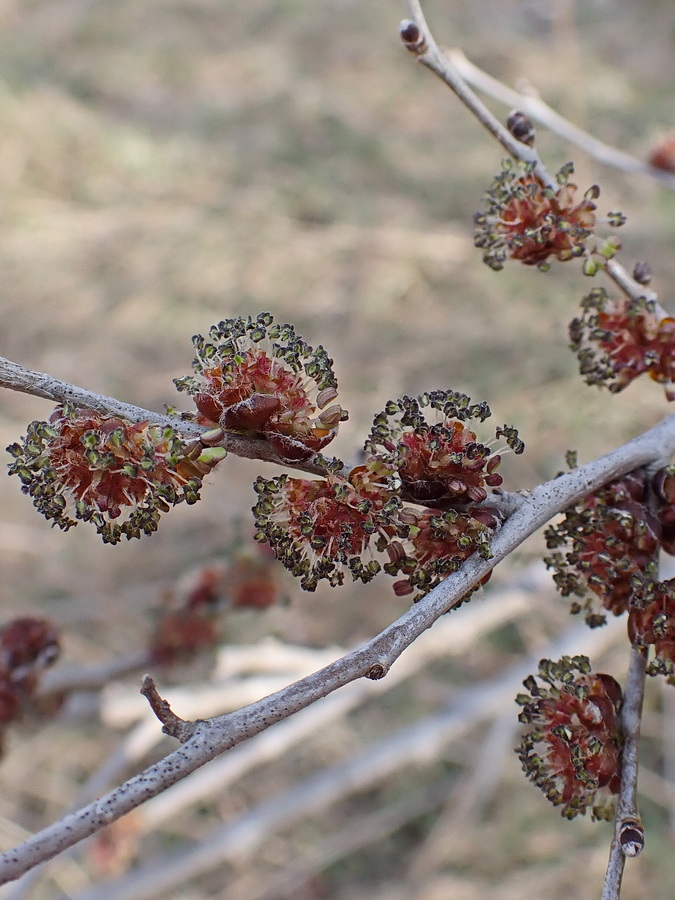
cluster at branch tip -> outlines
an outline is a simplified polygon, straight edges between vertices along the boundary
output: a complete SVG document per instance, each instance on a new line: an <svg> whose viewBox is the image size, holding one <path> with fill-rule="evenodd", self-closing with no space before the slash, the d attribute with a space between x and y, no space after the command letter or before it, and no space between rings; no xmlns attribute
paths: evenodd
<svg viewBox="0 0 675 900"><path fill-rule="evenodd" d="M619 247L611 237L599 246L594 231L596 224L596 201L600 192L597 184L589 188L581 199L577 200L577 187L568 180L574 169L570 162L557 173L557 190L544 185L534 172L533 163L514 162L507 159L486 194L486 210L475 216L475 245L483 251L483 261L494 270L501 270L508 258L546 270L552 257L561 261L584 257L585 274L594 274L599 264L596 259L611 258ZM512 120L512 126L518 129L519 139L527 143L535 138L520 118ZM608 218L613 227L623 224L624 218L620 213L610 213Z"/></svg>
<svg viewBox="0 0 675 900"><path fill-rule="evenodd" d="M595 288L582 301L582 315L573 319L569 328L571 347L578 357L580 370L587 383L606 387L613 393L621 391L637 377L646 372L655 381L665 386L666 395L669 400L675 400L675 318L661 316L657 311L654 302L643 298L611 300L604 288Z"/></svg>
<svg viewBox="0 0 675 900"><path fill-rule="evenodd" d="M255 318L231 318L211 327L207 339L198 334L192 338L196 353L193 365L196 375L175 379L176 388L191 395L198 409L200 423L213 426L215 431L245 433L265 438L282 460L292 463L307 460L333 440L340 424L348 415L336 401L337 383L332 367L332 361L322 346L314 349L296 334L292 324L275 324L270 313L261 313Z"/></svg>
<svg viewBox="0 0 675 900"><path fill-rule="evenodd" d="M486 403L472 404L465 395L449 391L434 391L416 398L406 397L388 403L384 411L376 416L365 449L365 461L345 476L337 468L322 479L313 481L282 476L271 480L258 478L255 488L259 498L254 510L259 540L268 542L284 565L301 579L301 587L313 591L322 578L334 585L343 583L346 571L356 580L367 582L381 571L400 578L393 587L397 595L414 594L416 601L474 553L490 559L489 538L500 522L498 511L486 504L489 489L500 487L503 478L496 472L502 457L480 441L466 423L472 419L482 421L491 415ZM525 448L515 429L505 425L495 432L516 454ZM437 421L426 421L430 410Z"/></svg>
<svg viewBox="0 0 675 900"><path fill-rule="evenodd" d="M14 459L8 473L19 476L23 492L29 494L37 510L60 529L67 530L81 520L93 524L105 543L117 543L124 537L131 539L156 531L161 514L181 502L196 503L203 478L225 454L220 447L205 448L200 444L188 445L179 439L173 428L141 422L133 423L117 417L106 417L92 410L64 405L56 408L48 422L36 421L29 424L25 438L7 448Z"/></svg>
<svg viewBox="0 0 675 900"><path fill-rule="evenodd" d="M31 617L22 617L11 621L0 628L0 752L4 742L4 735L8 725L20 718L32 704L41 676L45 669L54 663L58 657L60 650L58 632L52 623L46 619Z"/></svg>
<svg viewBox="0 0 675 900"><path fill-rule="evenodd" d="M569 820L591 808L593 819L608 819L611 812L610 795L617 793L620 785L620 761L621 741L618 717L622 696L620 685L609 675L593 672L586 656L564 657L557 661L541 660L537 677L529 676L523 683L529 693L518 695L517 702L522 708L518 720L529 726L516 751L528 778L539 787L553 805L562 807L561 814Z"/></svg>

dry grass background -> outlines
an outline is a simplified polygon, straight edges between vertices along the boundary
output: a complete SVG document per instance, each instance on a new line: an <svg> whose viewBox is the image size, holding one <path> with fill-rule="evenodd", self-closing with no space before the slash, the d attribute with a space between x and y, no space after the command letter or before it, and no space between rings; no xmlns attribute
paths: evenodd
<svg viewBox="0 0 675 900"><path fill-rule="evenodd" d="M529 450L504 464L512 486L527 487L558 472L570 446L586 461L656 422L667 410L658 388L640 383L611 401L581 384L566 345L566 325L587 285L575 270L489 272L471 243L471 216L499 163L499 151L440 84L408 58L396 39L402 6L391 2L258 0L6 1L0 4L0 352L28 366L156 410L178 401L170 379L190 370L191 335L223 317L268 310L332 352L350 420L332 451L349 457L387 398L432 387L453 387L490 402L497 420L517 423ZM564 823L522 779L507 740L493 758L498 780L462 823L455 822L426 872L412 866L430 840L444 799L391 829L332 860L330 852L364 818L466 778L487 732L477 728L426 766L416 766L271 837L252 862L196 880L164 897L242 900L268 884L266 897L410 900L598 897L610 831L587 822ZM675 13L669 0L585 0L429 0L426 13L441 43L461 45L470 58L510 84L526 75L550 103L598 136L639 156L673 124ZM4 618L28 611L47 613L62 625L67 662L88 663L139 647L158 593L196 562L218 556L247 525L255 463L231 459L218 470L198 507L172 511L157 536L123 546L106 548L82 526L66 535L49 529L11 479L0 481L0 597ZM494 674L568 623L562 604L545 591L532 597L532 612L474 646L464 660L430 664L417 678L249 776L139 844L139 858L204 839L210 828L313 771L448 703L460 685ZM0 769L0 839L4 845L59 816L122 735L91 720L16 732ZM302 596L289 583L290 606L228 621L232 642L250 642L272 633L288 643L348 646L371 635L404 608L385 584ZM674 277L675 195L606 170L575 153L579 185L601 182L605 207L626 211L625 262L648 257L666 307ZM630 869L625 899L673 897L672 814L661 782L643 803L650 847ZM60 869L58 887L47 870L29 895L37 900L76 893L103 878L87 849ZM0 399L0 437L6 446L49 407L37 399L6 393ZM646 759L657 774L662 770L660 695L650 691ZM301 884L284 888L284 873L311 851L320 859ZM542 549L534 540L492 580L506 583ZM571 156L558 137L541 135L541 149L552 168ZM625 658L618 652L611 662L621 674Z"/></svg>

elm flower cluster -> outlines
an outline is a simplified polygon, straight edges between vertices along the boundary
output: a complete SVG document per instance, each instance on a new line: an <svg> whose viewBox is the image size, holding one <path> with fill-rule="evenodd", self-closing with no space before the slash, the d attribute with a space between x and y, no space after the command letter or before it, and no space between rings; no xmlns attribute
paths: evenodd
<svg viewBox="0 0 675 900"><path fill-rule="evenodd" d="M588 625L593 628L606 623L605 609L617 616L628 610L654 570L659 544L660 526L646 505L647 495L644 472L635 472L611 483L591 494L565 512L564 518L558 525L549 527L546 532L547 547L556 551L545 559L546 565L554 571L554 580L562 595L580 598L572 603L571 612L577 614L583 611Z"/></svg>
<svg viewBox="0 0 675 900"><path fill-rule="evenodd" d="M486 210L475 216L475 246L483 250L483 261L495 271L501 270L508 257L546 270L550 256L563 261L588 255L595 250L593 235L596 222L596 201L600 192L597 185L591 186L580 201L576 199L577 186L567 181L574 168L570 162L560 170L556 179L559 185L557 191L545 186L534 173L532 164L514 163L510 160L503 160L501 171L486 194ZM614 217L614 224L621 224L621 217Z"/></svg>
<svg viewBox="0 0 675 900"><path fill-rule="evenodd" d="M573 319L569 327L571 348L578 357L580 372L588 384L608 387L609 392L618 393L641 374L646 373L656 382L665 385L668 400L675 399L675 318L659 316L653 302L643 298L612 300L604 289L598 288L590 292L581 303L582 315Z"/></svg>
<svg viewBox="0 0 675 900"><path fill-rule="evenodd" d="M635 647L644 648L654 647L654 656L646 667L649 675L665 675L672 683L675 675L675 579L662 582L653 582L646 584L645 588L631 608L628 620L628 635L631 642Z"/></svg>
<svg viewBox="0 0 675 900"><path fill-rule="evenodd" d="M8 471L21 479L23 492L29 494L37 510L60 529L67 530L81 520L93 524L105 543L115 544L125 537L129 539L156 531L161 514L180 502L192 504L198 501L202 478L224 455L222 448L189 447L179 439L174 429L144 422L134 423L115 417L105 417L90 409L58 406L47 422L37 420L29 425L25 438L6 449L15 458Z"/></svg>
<svg viewBox="0 0 675 900"><path fill-rule="evenodd" d="M314 349L298 336L291 324L277 325L269 313L261 313L255 318L231 318L212 326L206 339L199 334L192 338L196 353L193 365L196 375L175 379L176 387L192 396L200 414L198 421L229 431L241 432L264 437L283 461L294 462L307 460L324 447L335 437L340 422L346 420L348 414L334 401L337 396L337 383L332 367L332 361L321 346Z"/></svg>
<svg viewBox="0 0 675 900"><path fill-rule="evenodd" d="M487 499L489 488L499 487L504 479L497 472L501 459L500 454L493 454L489 446L478 441L475 432L465 424L473 419L482 422L492 414L486 403L472 404L467 396L456 392L436 390L415 398L406 396L388 403L383 412L376 416L365 446L366 453L380 460L395 472L403 495L412 502L431 507L443 508L479 504ZM496 438L502 437L515 453L523 453L524 445L513 426L504 426L496 430ZM438 420L427 422L427 410Z"/></svg>
<svg viewBox="0 0 675 900"><path fill-rule="evenodd" d="M390 560L382 566L386 573L395 576L402 573L405 577L394 584L394 591L399 596L414 594L413 601L417 601L453 572L457 571L465 560L477 552L483 559L491 559L490 538L501 521L496 511L488 507L469 507L465 513L454 510L419 510L405 506L398 515L398 538L387 543L385 548ZM491 573L487 574L480 584L488 582ZM462 600L468 599L469 593Z"/></svg>
<svg viewBox="0 0 675 900"><path fill-rule="evenodd" d="M530 726L516 751L526 775L545 795L554 806L562 806L561 814L569 820L591 808L593 818L608 818L609 811L598 795L602 788L609 794L617 794L620 783L620 761L621 741L618 717L622 696L621 688L611 676L592 672L587 657L563 657L560 661L541 660L537 677L529 676L523 683L529 693L517 695L517 703L522 706L519 721Z"/></svg>
<svg viewBox="0 0 675 900"><path fill-rule="evenodd" d="M21 617L9 622L0 629L0 751L4 741L4 734L8 725L19 718L32 701L44 670L55 662L60 652L58 632L51 622L45 619L30 617Z"/></svg>
<svg viewBox="0 0 675 900"><path fill-rule="evenodd" d="M380 563L373 558L364 564L362 557L377 530L390 525L401 504L397 497L388 495L386 488L378 492L360 470L348 479L338 474L330 474L324 479L311 480L294 478L283 475L270 480L259 477L253 486L259 498L253 510L257 529L256 540L267 542L283 565L299 578L301 587L309 591L315 590L319 580L326 579L332 586L344 584L345 569L350 572L354 580L369 581L381 570Z"/></svg>
<svg viewBox="0 0 675 900"><path fill-rule="evenodd" d="M496 510L485 503L489 489L501 486L502 478L496 471L502 458L479 440L466 423L474 419L483 420L491 414L486 404L472 404L465 395L447 391L435 391L417 398L405 397L389 403L383 412L377 415L365 447L365 462L344 475L336 465L322 478L313 481L283 476L268 481L260 477L254 486L260 498L254 508L258 540L268 542L281 562L301 580L301 587L313 591L321 578L340 585L348 571L354 580L369 581L381 570L400 579L393 586L398 595L414 594L417 601L474 553L490 559L489 539L501 520ZM514 429L505 425L495 431L518 454L525 448ZM426 421L429 411L437 421Z"/></svg>

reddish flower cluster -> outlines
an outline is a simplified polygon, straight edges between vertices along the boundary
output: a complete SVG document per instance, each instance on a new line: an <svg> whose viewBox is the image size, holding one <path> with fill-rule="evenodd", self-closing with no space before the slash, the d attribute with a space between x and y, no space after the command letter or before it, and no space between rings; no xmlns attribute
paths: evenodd
<svg viewBox="0 0 675 900"><path fill-rule="evenodd" d="M652 148L649 154L648 159L649 164L664 171L675 174L675 134L671 134L664 137L656 146Z"/></svg>
<svg viewBox="0 0 675 900"><path fill-rule="evenodd" d="M104 417L93 410L58 406L47 423L38 421L29 424L25 439L6 448L15 459L8 472L21 478L22 491L30 495L36 508L55 525L66 530L81 520L92 523L105 542L116 543L124 536L128 539L155 532L161 513L180 502L195 503L199 498L201 479L224 455L222 448L187 447L177 436L172 428L126 421L118 417Z"/></svg>
<svg viewBox="0 0 675 900"><path fill-rule="evenodd" d="M579 360L580 372L588 384L605 385L612 392L619 392L641 374L646 373L655 381L665 385L668 399L675 399L675 318L658 316L653 302L640 298L636 300L611 300L604 289L596 288L582 300L582 315L572 320L569 327L571 346Z"/></svg>
<svg viewBox="0 0 675 900"><path fill-rule="evenodd" d="M486 194L487 210L475 216L475 245L483 250L483 261L494 270L501 270L507 258L516 259L527 265L535 265L543 269L547 268L550 256L562 261L587 255L596 248L588 245L596 223L595 211L599 188L594 184L579 202L575 198L577 186L566 182L573 169L570 163L558 172L557 180L560 186L557 191L544 186L534 173L532 165L504 160L501 171Z"/></svg>
<svg viewBox="0 0 675 900"><path fill-rule="evenodd" d="M245 543L235 549L231 558L226 561L201 565L188 573L175 589L165 593L161 608L158 612L149 645L149 654L153 663L164 666L190 662L200 654L213 649L221 638L222 626L220 612L222 607L262 610L278 602L280 598L280 587L273 559L266 555L263 548Z"/></svg>
<svg viewBox="0 0 675 900"><path fill-rule="evenodd" d="M598 611L598 605L616 615L626 612L634 601L634 596L642 591L645 577L653 570L659 546L660 527L658 521L648 510L644 472L639 471L623 477L588 495L579 503L567 510L561 523L546 530L547 547L557 551L544 560L554 571L554 580L563 596L575 596L583 599L572 604L572 613L585 612L585 620L592 628L604 624L607 616Z"/></svg>
<svg viewBox="0 0 675 900"><path fill-rule="evenodd" d="M621 744L618 714L622 697L621 687L610 675L592 673L587 657L563 657L560 661L541 660L538 677L530 676L523 683L529 693L519 695L516 700L523 708L519 716L520 721L531 726L522 739L517 752L527 777L542 790L549 801L556 806L562 806L561 814L569 820L591 808L594 818L607 818L608 810L598 803L598 791L603 788L610 793L618 793L620 781L620 754Z"/></svg>
<svg viewBox="0 0 675 900"><path fill-rule="evenodd" d="M490 556L489 537L500 520L494 508L479 506L488 498L488 489L500 486L503 478L495 472L501 460L464 424L471 419L483 420L491 414L486 404L471 405L466 395L438 391L416 398L405 397L391 402L376 418L365 448L366 460L346 477L334 468L325 479L312 481L282 477L267 481L259 477L255 487L260 499L254 509L258 531L257 539L267 541L283 564L301 579L301 586L312 591L321 578L333 584L343 584L345 568L356 580L369 581L382 569L390 575L405 575L394 587L399 595L416 592L416 601L476 551L486 558ZM496 431L519 454L525 448L514 429L506 425ZM424 413L428 407L440 421L429 424ZM403 505L406 501L434 508L436 512ZM382 566L373 553L387 553Z"/></svg>
<svg viewBox="0 0 675 900"><path fill-rule="evenodd" d="M169 591L164 595L162 608L158 612L152 635L149 644L149 654L153 664L165 666L190 661L202 651L212 649L216 644L219 634L219 624L217 616L217 607L222 599L223 579L223 568L220 564L201 566L189 573L186 583L181 584L176 591Z"/></svg>
<svg viewBox="0 0 675 900"><path fill-rule="evenodd" d="M232 318L212 326L207 339L198 334L192 339L197 353L193 365L197 376L175 379L177 389L191 394L199 411L202 424L214 424L225 431L246 432L264 437L282 459L291 462L306 460L324 447L335 437L340 422L347 418L347 413L337 404L331 403L337 397L337 383L332 368L332 361L321 346L315 350L298 337L291 325L275 325L270 314L262 313L255 319Z"/></svg>
<svg viewBox="0 0 675 900"><path fill-rule="evenodd" d="M48 620L29 617L23 617L11 621L0 629L0 750L5 730L10 723L18 719L35 694L42 672L55 661L59 653L59 641L57 631Z"/></svg>
<svg viewBox="0 0 675 900"><path fill-rule="evenodd" d="M390 541L385 547L390 561L384 565L384 571L392 575L402 574L407 577L394 583L394 591L400 596L416 593L414 599L418 600L452 572L457 571L463 562L475 553L486 559L491 558L489 539L500 521L496 511L487 507L481 508L471 507L464 513L449 509L444 511L418 510L408 507L400 511L399 520L407 526L407 539ZM490 572L480 584L484 584L489 580Z"/></svg>
<svg viewBox="0 0 675 900"><path fill-rule="evenodd" d="M648 673L652 675L663 674L672 679L675 674L675 579L663 582L652 582L646 586L642 594L637 598L630 611L628 621L628 634L632 644L641 648L654 647L654 657L648 665Z"/></svg>
<svg viewBox="0 0 675 900"><path fill-rule="evenodd" d="M482 422L492 414L486 403L472 404L466 395L448 391L434 391L416 398L406 397L388 403L383 412L376 416L365 449L373 457L379 459L397 475L402 495L413 502L437 508L456 507L484 502L488 495L488 489L502 485L502 477L496 472L502 457L492 452L489 446L478 441L475 433L465 424L473 419ZM507 445L516 453L523 453L524 445L513 427L505 426L496 430L496 437L504 437ZM425 409L433 412L439 421L428 423Z"/></svg>
<svg viewBox="0 0 675 900"><path fill-rule="evenodd" d="M368 582L380 571L380 565L374 558L364 565L361 558L378 528L378 522L387 523L390 516L398 510L400 504L394 496L388 500L386 488L378 495L360 470L353 480L331 473L326 479L310 480L291 478L283 475L268 481L259 476L254 487L260 498L253 510L258 530L256 539L270 544L276 556L300 581L302 589L313 591L319 580L326 579L332 586L344 583L344 569L348 568L353 578Z"/></svg>

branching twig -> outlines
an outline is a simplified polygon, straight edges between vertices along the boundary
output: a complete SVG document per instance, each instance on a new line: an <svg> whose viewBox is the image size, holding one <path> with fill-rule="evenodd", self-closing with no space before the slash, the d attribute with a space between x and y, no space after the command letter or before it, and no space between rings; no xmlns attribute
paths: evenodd
<svg viewBox="0 0 675 900"><path fill-rule="evenodd" d="M628 173L646 175L655 179L668 188L675 190L675 175L660 169L607 144L574 125L549 106L535 91L527 92L514 90L488 74L467 59L459 48L446 51L448 59L461 77L469 84L511 108L517 108L568 142L577 146L587 154L601 163Z"/></svg>
<svg viewBox="0 0 675 900"><path fill-rule="evenodd" d="M675 452L675 417L669 417L654 428L609 454L537 487L494 537L492 544L493 557L489 561L475 556L373 639L360 648L311 675L239 711L198 724L192 738L168 756L93 803L49 826L0 858L0 883L14 879L40 862L49 859L155 796L216 756L360 677L382 678L402 652L443 614L458 604L469 589L478 583L497 563L505 558L527 538L559 512L610 480L656 460L667 459Z"/></svg>
<svg viewBox="0 0 675 900"><path fill-rule="evenodd" d="M547 172L534 148L515 139L474 93L438 46L429 28L418 0L406 0L412 22L403 22L401 28L401 37L407 49L417 57L418 61L435 73L443 82L449 86L462 102L507 151L513 158L532 165L534 173L544 185L555 191L560 187ZM656 311L663 317L668 314L658 305L656 293L635 281L615 259L610 259L603 264L602 268L613 282L633 301L643 298L654 303Z"/></svg>
<svg viewBox="0 0 675 900"><path fill-rule="evenodd" d="M176 715L172 710L168 701L161 697L156 687L154 680L150 675L146 675L143 680L140 692L148 701L152 710L163 726L162 731L166 734L175 738L183 743L193 736L196 727L194 723L188 722Z"/></svg>

